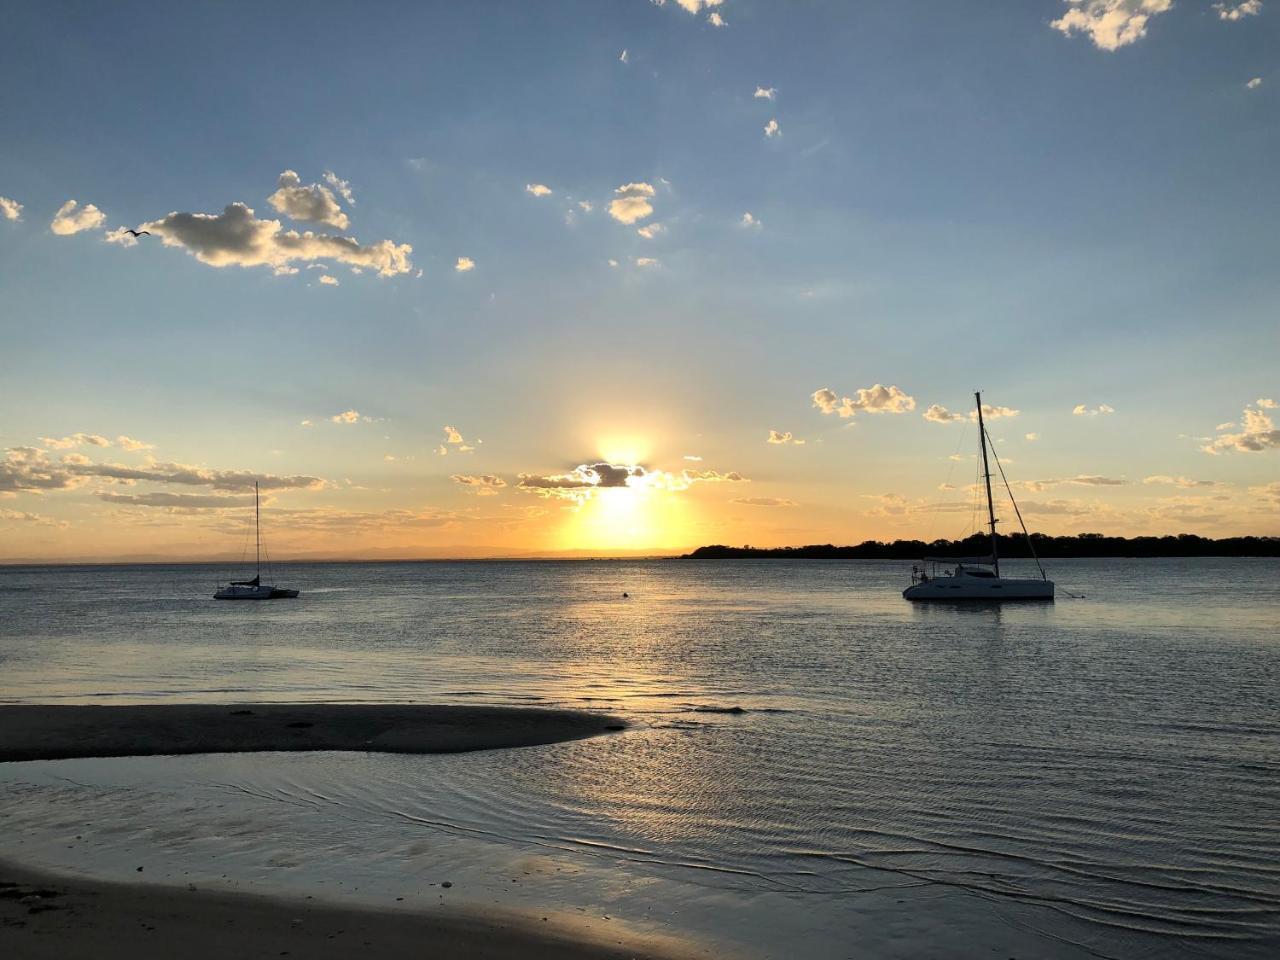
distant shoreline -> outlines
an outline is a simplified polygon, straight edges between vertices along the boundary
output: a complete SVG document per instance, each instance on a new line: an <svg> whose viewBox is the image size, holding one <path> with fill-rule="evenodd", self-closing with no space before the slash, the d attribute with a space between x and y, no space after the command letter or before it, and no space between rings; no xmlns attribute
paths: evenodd
<svg viewBox="0 0 1280 960"><path fill-rule="evenodd" d="M1175 558L1280 558L1280 537L1245 537L1210 539L1188 534L1173 536L1124 538L1091 533L1062 538L1032 533L1031 540L1036 555L1042 559ZM699 560L754 559L887 560L920 560L924 557L961 557L990 556L990 539L985 535L976 535L959 541L938 540L934 541L900 540L892 542L866 541L858 545L840 546L829 544L777 548L735 547L716 545L701 547L681 559ZM1000 535L997 539L998 554L1003 559L1031 559L1033 555L1025 538Z"/></svg>

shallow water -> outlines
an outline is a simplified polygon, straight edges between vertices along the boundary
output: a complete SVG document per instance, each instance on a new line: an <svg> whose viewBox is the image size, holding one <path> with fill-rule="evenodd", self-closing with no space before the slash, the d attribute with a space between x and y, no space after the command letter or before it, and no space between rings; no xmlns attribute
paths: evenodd
<svg viewBox="0 0 1280 960"><path fill-rule="evenodd" d="M333 564L280 567L278 581L304 590L298 601L236 605L209 600L220 570L198 567L0 568L0 699L15 702L287 701L310 700L537 703L611 710L636 725L618 736L530 749L439 757L327 754L88 760L0 766L0 853L102 875L134 875L135 859L149 875L389 901L509 902L539 908L557 902L778 957L919 956L922 935L940 952L1010 956L1270 956L1280 945L1280 563L1273 560L1058 561L1050 574L1085 599L1000 607L912 606L899 598L908 564L800 561Z"/></svg>

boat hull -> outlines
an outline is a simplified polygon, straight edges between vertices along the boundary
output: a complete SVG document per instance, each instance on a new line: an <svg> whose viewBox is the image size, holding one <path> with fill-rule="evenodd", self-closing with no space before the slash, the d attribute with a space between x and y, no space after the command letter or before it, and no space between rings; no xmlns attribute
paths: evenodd
<svg viewBox="0 0 1280 960"><path fill-rule="evenodd" d="M948 602L971 601L996 602L1027 601L1054 601L1054 582L1049 580L982 577L947 577L943 576L910 586L903 591L904 599L917 602Z"/></svg>
<svg viewBox="0 0 1280 960"><path fill-rule="evenodd" d="M295 598L300 594L298 590L279 588L264 585L255 587L247 586L232 586L220 589L214 593L214 599L221 600L265 600Z"/></svg>

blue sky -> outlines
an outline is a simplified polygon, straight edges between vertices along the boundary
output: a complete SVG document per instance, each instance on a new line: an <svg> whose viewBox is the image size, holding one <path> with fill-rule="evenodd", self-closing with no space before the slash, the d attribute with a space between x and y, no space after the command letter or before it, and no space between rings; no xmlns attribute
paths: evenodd
<svg viewBox="0 0 1280 960"><path fill-rule="evenodd" d="M965 412L975 388L1020 413L991 424L1015 475L1051 485L1025 493L1045 530L1277 532L1276 451L1261 420L1277 388L1277 12L1270 4L1103 0L944 4L720 3L594 2L312 5L17 4L8 12L0 52L5 99L0 195L23 205L18 220L0 219L0 445L123 463L120 446L40 444L81 433L142 438L135 461L316 478L319 486L280 493L278 506L318 529L296 552L366 542L408 555L453 549L592 550L920 535L961 428L921 417L932 403ZM211 495L210 484L111 480L90 471L61 487L10 483L4 556L69 555L213 550L242 503L106 500L155 492ZM157 231L133 248L101 241L112 228L162 223L170 212L216 214L235 201L291 229L411 245L411 267L385 278L327 259L278 277L269 266L207 265ZM685 481L679 519L605 524L597 540L574 542L583 496L531 496L520 476L559 476L604 457L610 443L652 471L715 470L743 481ZM283 170L318 188L328 170L350 185L354 205L327 186L350 222L345 229L287 217L268 203ZM823 415L810 396L827 386L843 397L877 384L900 386L915 406L892 414ZM103 223L70 236L50 231L53 215L69 198L101 208ZM628 183L652 189L650 216L622 224L607 209ZM497 495L480 499L455 475L501 477ZM446 424L484 444L442 444ZM1151 476L1213 481L1200 487L1141 481ZM1107 23L1137 32L1111 50ZM1099 28L1063 32L1068 13ZM807 443L765 443L771 429Z"/></svg>

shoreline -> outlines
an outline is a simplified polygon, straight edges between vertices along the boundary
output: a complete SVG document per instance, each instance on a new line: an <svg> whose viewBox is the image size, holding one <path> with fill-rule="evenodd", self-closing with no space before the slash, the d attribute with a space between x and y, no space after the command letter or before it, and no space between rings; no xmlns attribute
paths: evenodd
<svg viewBox="0 0 1280 960"><path fill-rule="evenodd" d="M24 704L0 705L0 763L79 758L292 751L349 751L417 754L448 753L542 745L577 740L626 729L626 722L605 714L550 708L450 705L273 704L239 704L64 705Z"/></svg>
<svg viewBox="0 0 1280 960"><path fill-rule="evenodd" d="M528 913L491 906L454 907L443 904L444 898L385 908L347 906L326 900L287 898L225 890L91 879L39 869L0 859L0 954L32 960L60 960L91 957L106 960L180 956L195 960L289 956L320 960L346 960L354 954L390 958L446 956L460 960L515 956L537 960L625 960L629 958L687 960L719 954L673 937L641 932L612 919L579 917L559 911Z"/></svg>

